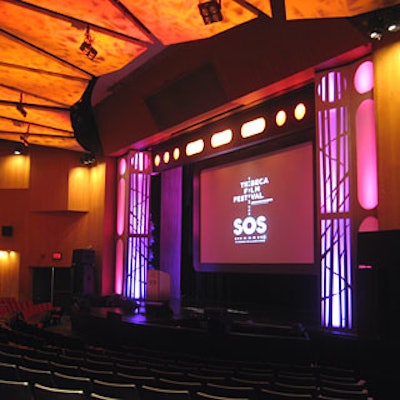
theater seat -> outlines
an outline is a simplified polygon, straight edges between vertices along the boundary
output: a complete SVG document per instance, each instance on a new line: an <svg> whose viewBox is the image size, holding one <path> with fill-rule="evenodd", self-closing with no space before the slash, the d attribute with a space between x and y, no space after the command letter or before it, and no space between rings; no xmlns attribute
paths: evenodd
<svg viewBox="0 0 400 400"><path fill-rule="evenodd" d="M38 384L34 384L33 388L34 398L36 400L85 400L86 398L83 390L74 390L54 388Z"/></svg>
<svg viewBox="0 0 400 400"><path fill-rule="evenodd" d="M6 399L31 400L31 390L28 382L0 380L0 398L6 400Z"/></svg>

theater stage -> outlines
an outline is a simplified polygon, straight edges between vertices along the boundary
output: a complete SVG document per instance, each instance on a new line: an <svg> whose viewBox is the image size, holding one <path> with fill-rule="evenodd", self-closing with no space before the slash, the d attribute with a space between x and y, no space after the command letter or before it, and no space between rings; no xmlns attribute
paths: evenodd
<svg viewBox="0 0 400 400"><path fill-rule="evenodd" d="M268 315L246 309L234 309L218 307L209 307L205 308L193 306L183 307L169 303L143 302L137 308L128 311L120 307L90 307L71 312L72 331L87 342L116 347L120 346L147 347L160 351L170 351L203 356L245 360L255 360L297 363L321 362L321 357L327 357L330 363L337 358L343 363L342 355L346 354L345 359L349 359L349 365L353 365L356 349L355 338L350 335L328 335L323 332L305 328L301 322L272 320ZM330 354L324 354L328 349Z"/></svg>

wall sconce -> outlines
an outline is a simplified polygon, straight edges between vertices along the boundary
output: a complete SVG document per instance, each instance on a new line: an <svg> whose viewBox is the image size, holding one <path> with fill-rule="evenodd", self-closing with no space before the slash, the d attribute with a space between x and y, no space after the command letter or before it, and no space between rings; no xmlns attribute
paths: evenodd
<svg viewBox="0 0 400 400"><path fill-rule="evenodd" d="M88 25L86 29L85 35L85 39L84 40L80 46L80 50L90 59L93 60L96 56L98 53L92 45L93 41L93 39L90 34L90 26Z"/></svg>
<svg viewBox="0 0 400 400"><path fill-rule="evenodd" d="M213 23L218 22L223 20L223 17L221 11L221 0L212 0L208 1L200 1L198 5L199 10L205 24L207 25Z"/></svg>

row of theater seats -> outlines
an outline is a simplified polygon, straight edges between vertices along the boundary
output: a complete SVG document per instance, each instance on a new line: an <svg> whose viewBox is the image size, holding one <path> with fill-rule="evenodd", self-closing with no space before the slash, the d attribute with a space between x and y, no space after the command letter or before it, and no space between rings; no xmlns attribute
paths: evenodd
<svg viewBox="0 0 400 400"><path fill-rule="evenodd" d="M327 399L356 399L365 400L373 397L368 385L353 369L346 369L328 365L296 365L273 363L266 361L214 359L185 354L162 352L153 349L122 346L107 348L84 343L74 338L65 338L63 343L57 334L51 341L51 334L44 335L38 340L32 340L30 346L27 338L35 338L41 331L22 332L3 327L0 331L0 399L33 400L73 400L111 398L127 400L245 400L294 399L298 400Z"/></svg>
<svg viewBox="0 0 400 400"><path fill-rule="evenodd" d="M6 323L18 318L30 324L42 327L49 324L54 324L60 321L62 311L60 307L56 307L50 302L43 302L35 305L32 301L20 301L12 297L0 297L0 320Z"/></svg>

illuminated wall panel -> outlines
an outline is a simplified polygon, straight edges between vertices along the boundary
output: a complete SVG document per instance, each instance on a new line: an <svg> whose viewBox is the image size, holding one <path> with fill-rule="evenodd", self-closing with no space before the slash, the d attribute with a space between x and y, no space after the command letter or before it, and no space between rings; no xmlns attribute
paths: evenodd
<svg viewBox="0 0 400 400"><path fill-rule="evenodd" d="M345 67L317 74L316 108L318 153L317 157L319 177L319 218L320 240L321 290L321 324L328 328L351 330L355 328L354 319L353 300L355 285L353 277L357 264L357 256L354 245L359 227L366 229L377 229L377 223L365 224L366 217L373 218L378 201L377 196L377 177L374 103L372 98L373 78L373 70L371 60L361 60ZM366 216L365 210L371 214Z"/></svg>
<svg viewBox="0 0 400 400"><path fill-rule="evenodd" d="M116 252L116 290L129 298L141 299L145 297L149 251L149 243L150 233L149 229L150 213L150 191L151 157L149 153L141 152L131 152L119 160L118 179L117 220L116 232L118 238Z"/></svg>
<svg viewBox="0 0 400 400"><path fill-rule="evenodd" d="M7 250L0 250L0 292L2 297L11 297L19 299L19 289L20 263L20 255L18 252Z"/></svg>

